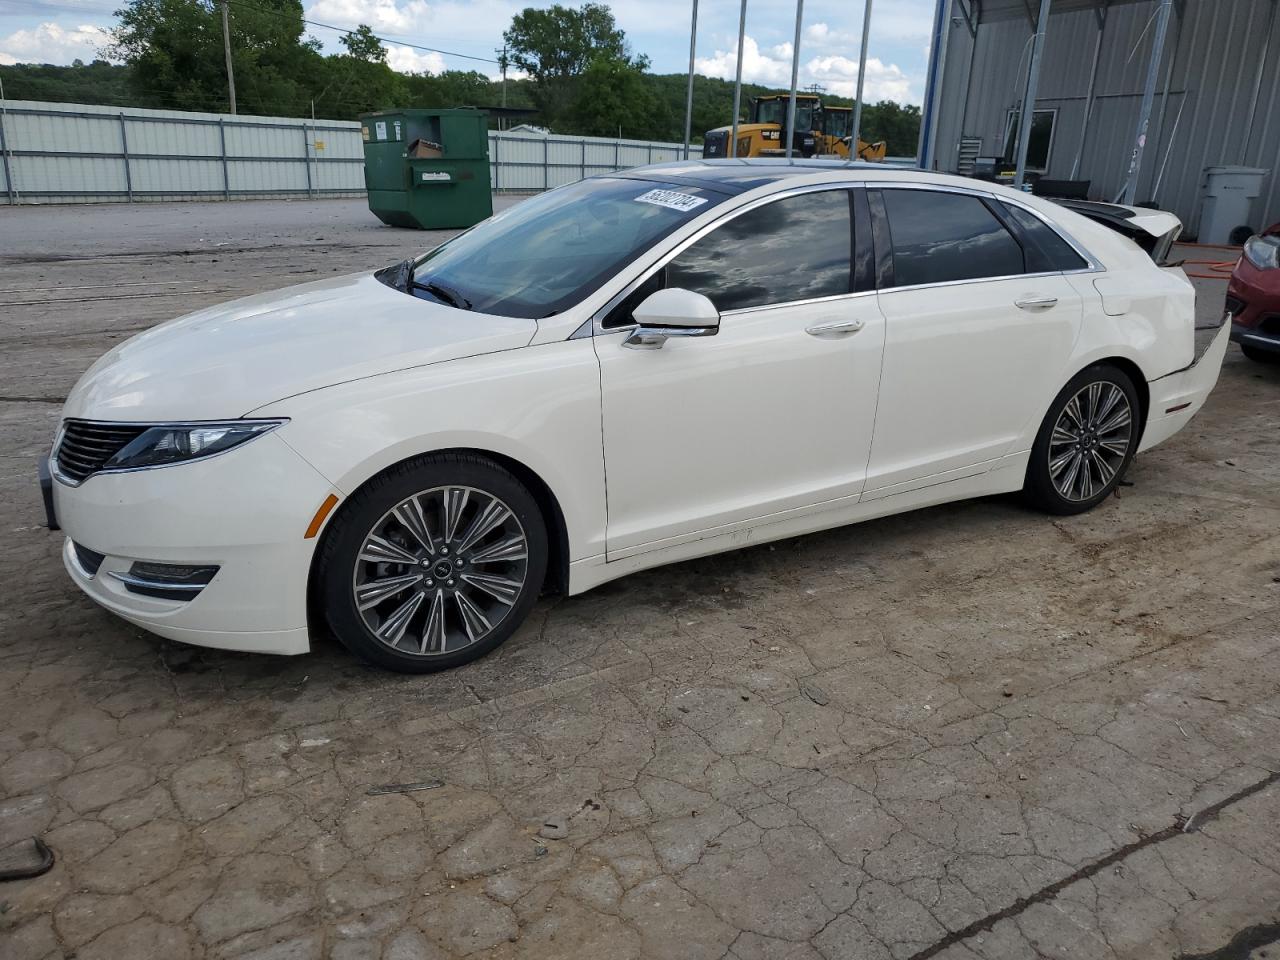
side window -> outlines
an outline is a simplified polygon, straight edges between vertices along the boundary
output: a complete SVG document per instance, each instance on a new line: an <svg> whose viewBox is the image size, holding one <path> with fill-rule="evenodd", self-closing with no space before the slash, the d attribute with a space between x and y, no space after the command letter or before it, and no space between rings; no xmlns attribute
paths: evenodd
<svg viewBox="0 0 1280 960"><path fill-rule="evenodd" d="M955 193L910 189L884 189L882 193L891 237L894 286L906 286L1021 274L1025 268L1022 247L979 198Z"/></svg>
<svg viewBox="0 0 1280 960"><path fill-rule="evenodd" d="M1088 263L1054 230L1042 220L1021 207L1001 201L1001 205L1009 217L1022 231L1025 248L1027 273L1079 270L1087 267Z"/></svg>
<svg viewBox="0 0 1280 960"><path fill-rule="evenodd" d="M800 194L771 202L731 219L683 251L667 265L666 286L685 288L708 296L720 311L797 301L848 293L851 288L851 250L850 191L844 189Z"/></svg>

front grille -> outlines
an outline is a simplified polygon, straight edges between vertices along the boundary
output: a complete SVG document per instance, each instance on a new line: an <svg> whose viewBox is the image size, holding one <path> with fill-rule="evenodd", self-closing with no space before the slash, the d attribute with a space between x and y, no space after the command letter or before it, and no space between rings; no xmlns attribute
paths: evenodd
<svg viewBox="0 0 1280 960"><path fill-rule="evenodd" d="M1259 329L1266 334L1276 336L1280 336L1280 314L1273 314L1263 318L1259 324Z"/></svg>
<svg viewBox="0 0 1280 960"><path fill-rule="evenodd" d="M85 573L91 577L95 576L105 559L104 555L73 541L73 547L77 561Z"/></svg>
<svg viewBox="0 0 1280 960"><path fill-rule="evenodd" d="M718 158L727 156L728 133L720 132L710 132L704 135L703 152L703 158Z"/></svg>
<svg viewBox="0 0 1280 960"><path fill-rule="evenodd" d="M147 430L147 426L115 423L99 423L77 420L66 420L63 435L54 457L59 475L78 484L103 468L104 464L124 447Z"/></svg>

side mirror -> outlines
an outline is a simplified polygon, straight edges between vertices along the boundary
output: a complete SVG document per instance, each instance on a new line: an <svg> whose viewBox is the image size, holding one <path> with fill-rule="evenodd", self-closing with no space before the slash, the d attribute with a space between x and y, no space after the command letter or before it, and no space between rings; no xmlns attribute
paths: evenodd
<svg viewBox="0 0 1280 960"><path fill-rule="evenodd" d="M682 288L669 288L656 291L645 299L632 313L638 326L624 342L623 346L640 349L660 349L669 337L692 337L711 336L718 332L720 316L714 304L705 296Z"/></svg>

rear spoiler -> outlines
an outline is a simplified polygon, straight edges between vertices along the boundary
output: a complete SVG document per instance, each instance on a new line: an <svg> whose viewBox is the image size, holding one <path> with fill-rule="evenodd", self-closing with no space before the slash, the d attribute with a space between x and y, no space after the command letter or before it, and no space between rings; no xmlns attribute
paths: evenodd
<svg viewBox="0 0 1280 960"><path fill-rule="evenodd" d="M1182 223L1175 215L1164 211L1091 201L1060 199L1053 199L1054 202L1114 230L1130 239L1150 255L1157 264L1165 265L1171 247L1176 242L1182 231Z"/></svg>

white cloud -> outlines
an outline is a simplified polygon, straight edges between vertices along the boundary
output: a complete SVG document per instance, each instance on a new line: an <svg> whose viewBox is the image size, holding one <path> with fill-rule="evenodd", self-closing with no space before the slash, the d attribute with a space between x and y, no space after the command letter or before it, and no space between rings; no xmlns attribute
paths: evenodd
<svg viewBox="0 0 1280 960"><path fill-rule="evenodd" d="M393 0L319 0L307 9L307 17L337 26L352 28L360 24L368 24L375 33L382 32L408 33L422 30L430 17L431 8L425 0L410 0L400 5Z"/></svg>
<svg viewBox="0 0 1280 960"><path fill-rule="evenodd" d="M386 44L388 65L394 70L403 73L422 73L437 74L446 70L446 64L443 56L435 52L421 51L408 47L391 44Z"/></svg>
<svg viewBox="0 0 1280 960"><path fill-rule="evenodd" d="M770 84L782 83L789 81L789 64L782 59L765 55L760 52L756 40L746 35L743 46L743 81ZM735 49L727 51L716 51L712 57L695 59L695 71L703 75L731 80L735 76L737 57Z"/></svg>
<svg viewBox="0 0 1280 960"><path fill-rule="evenodd" d="M859 65L857 60L841 56L823 56L814 58L803 65L802 75L810 81L821 84L834 94L851 98L856 92ZM896 64L887 65L877 58L868 56L866 67L867 72L864 87L864 101L875 102L884 99L906 101L910 92L911 81Z"/></svg>
<svg viewBox="0 0 1280 960"><path fill-rule="evenodd" d="M20 62L66 64L78 58L87 62L100 57L99 49L109 44L110 36L102 27L87 24L65 28L55 22L44 22L30 29L18 30L0 39L0 64L10 65Z"/></svg>
<svg viewBox="0 0 1280 960"><path fill-rule="evenodd" d="M801 89L817 82L830 92L841 96L852 97L856 91L858 64L856 59L838 55L820 55L801 62L800 77ZM761 53L755 40L748 35L744 40L743 67L743 81L774 85L788 85L790 78L791 43L772 48L768 53ZM897 66L869 56L863 97L869 102L890 99L902 102L910 99L912 80ZM695 60L696 71L704 75L726 79L734 78L737 50L717 51L712 57Z"/></svg>

